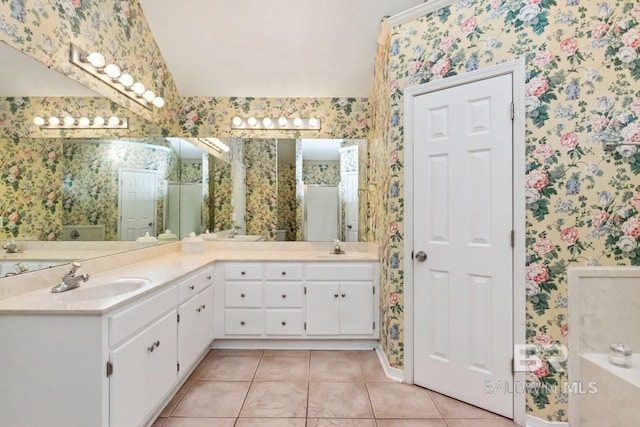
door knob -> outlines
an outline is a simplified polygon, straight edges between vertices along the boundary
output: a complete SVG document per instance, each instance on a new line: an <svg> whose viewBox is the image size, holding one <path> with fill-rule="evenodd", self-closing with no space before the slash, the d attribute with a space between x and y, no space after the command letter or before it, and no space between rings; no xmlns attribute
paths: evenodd
<svg viewBox="0 0 640 427"><path fill-rule="evenodd" d="M426 253L424 251L420 251L415 254L416 261L417 260L421 262L422 262L426 261L428 257Z"/></svg>

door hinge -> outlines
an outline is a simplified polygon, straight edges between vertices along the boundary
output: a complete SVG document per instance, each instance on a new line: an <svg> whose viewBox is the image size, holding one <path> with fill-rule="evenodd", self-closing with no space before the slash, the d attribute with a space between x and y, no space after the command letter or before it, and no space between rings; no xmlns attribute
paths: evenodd
<svg viewBox="0 0 640 427"><path fill-rule="evenodd" d="M373 293L375 296L375 286L373 286Z"/></svg>
<svg viewBox="0 0 640 427"><path fill-rule="evenodd" d="M373 330L377 329L376 328L376 323L374 320L373 325Z"/></svg>
<svg viewBox="0 0 640 427"><path fill-rule="evenodd" d="M181 371L180 370L180 363L177 363L177 372Z"/></svg>
<svg viewBox="0 0 640 427"><path fill-rule="evenodd" d="M107 361L106 366L106 376L109 377L113 374L113 364L109 361Z"/></svg>
<svg viewBox="0 0 640 427"><path fill-rule="evenodd" d="M177 314L177 321L179 324L180 320L180 314Z"/></svg>
<svg viewBox="0 0 640 427"><path fill-rule="evenodd" d="M411 258L413 261L414 257L414 250L412 250L411 253Z"/></svg>
<svg viewBox="0 0 640 427"><path fill-rule="evenodd" d="M514 247L515 243L515 231L513 230L511 230L510 235L510 243L512 248Z"/></svg>
<svg viewBox="0 0 640 427"><path fill-rule="evenodd" d="M511 120L514 120L515 116L515 107L514 102L511 102L510 107L510 114Z"/></svg>
<svg viewBox="0 0 640 427"><path fill-rule="evenodd" d="M513 357L511 360L511 374L514 375L515 373L515 362Z"/></svg>
<svg viewBox="0 0 640 427"><path fill-rule="evenodd" d="M307 293L307 288L308 287L304 286L304 295L308 294Z"/></svg>
<svg viewBox="0 0 640 427"><path fill-rule="evenodd" d="M306 330L306 326L307 326L305 321L303 325L304 327L305 332Z"/></svg>

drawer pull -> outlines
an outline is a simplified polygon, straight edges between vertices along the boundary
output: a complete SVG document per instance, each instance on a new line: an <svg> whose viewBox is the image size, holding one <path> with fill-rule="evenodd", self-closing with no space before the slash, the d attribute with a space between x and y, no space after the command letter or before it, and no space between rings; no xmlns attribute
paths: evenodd
<svg viewBox="0 0 640 427"><path fill-rule="evenodd" d="M153 346L152 344L151 346L146 349L150 352L153 352L155 348L154 344Z"/></svg>
<svg viewBox="0 0 640 427"><path fill-rule="evenodd" d="M246 296L244 295L246 294L242 293L240 294L241 298L244 298Z"/></svg>
<svg viewBox="0 0 640 427"><path fill-rule="evenodd" d="M202 306L203 311L205 309L206 307L206 306L204 303Z"/></svg>
<svg viewBox="0 0 640 427"><path fill-rule="evenodd" d="M195 286L193 285L189 286L190 291L191 290L194 290Z"/></svg>
<svg viewBox="0 0 640 427"><path fill-rule="evenodd" d="M286 271L282 271L282 275L285 276L286 275Z"/></svg>
<svg viewBox="0 0 640 427"><path fill-rule="evenodd" d="M286 294L282 294L282 297L283 299L286 298L287 295Z"/></svg>
<svg viewBox="0 0 640 427"><path fill-rule="evenodd" d="M241 321L240 323L241 325L245 325L245 321Z"/></svg>
<svg viewBox="0 0 640 427"><path fill-rule="evenodd" d="M241 275L245 275L246 274L244 270L243 272L242 270Z"/></svg>
<svg viewBox="0 0 640 427"><path fill-rule="evenodd" d="M146 349L150 352L153 352L155 348L159 347L160 343L160 341L157 341L154 343Z"/></svg>
<svg viewBox="0 0 640 427"><path fill-rule="evenodd" d="M211 280L212 276L210 275L209 274L206 278L208 279L206 280Z"/></svg>
<svg viewBox="0 0 640 427"><path fill-rule="evenodd" d="M339 297L339 294L335 293L337 294L334 294L334 297L337 298Z"/></svg>
<svg viewBox="0 0 640 427"><path fill-rule="evenodd" d="M286 325L286 321L282 321L281 323L283 327L284 326Z"/></svg>
<svg viewBox="0 0 640 427"><path fill-rule="evenodd" d="M158 341L157 341L154 343L155 347L159 347L160 343L159 339Z"/></svg>
<svg viewBox="0 0 640 427"><path fill-rule="evenodd" d="M341 295L342 298L345 298L346 296L345 292L344 294L343 292Z"/></svg>
<svg viewBox="0 0 640 427"><path fill-rule="evenodd" d="M202 307L198 307L196 310L197 312L201 312L202 311Z"/></svg>

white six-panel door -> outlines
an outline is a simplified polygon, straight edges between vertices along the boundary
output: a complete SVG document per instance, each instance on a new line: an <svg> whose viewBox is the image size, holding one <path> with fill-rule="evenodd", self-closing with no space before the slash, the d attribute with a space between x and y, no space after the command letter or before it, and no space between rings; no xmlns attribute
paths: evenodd
<svg viewBox="0 0 640 427"><path fill-rule="evenodd" d="M513 326L513 268L511 235L513 227L512 176L512 76L508 74L415 96L413 111L414 231L413 236L415 253L420 255L413 260L414 294L414 380L416 384L508 417L513 417L513 395L506 393L490 393L498 383L512 384Z"/></svg>
<svg viewBox="0 0 640 427"><path fill-rule="evenodd" d="M138 237L144 236L147 230L151 236L155 235L155 227L157 204L156 181L156 171L152 170L142 170L120 169L119 180L120 184L119 189L119 219L118 236L119 240L134 240Z"/></svg>

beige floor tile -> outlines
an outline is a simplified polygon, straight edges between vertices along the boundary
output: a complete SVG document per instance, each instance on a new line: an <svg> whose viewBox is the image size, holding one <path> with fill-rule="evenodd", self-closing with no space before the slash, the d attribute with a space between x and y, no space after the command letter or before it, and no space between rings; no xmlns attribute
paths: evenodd
<svg viewBox="0 0 640 427"><path fill-rule="evenodd" d="M305 427L306 422L306 418L239 418L234 427L300 427Z"/></svg>
<svg viewBox="0 0 640 427"><path fill-rule="evenodd" d="M239 413L249 388L251 382L227 381L195 381L171 415L175 417L209 417L213 418L218 417L237 417Z"/></svg>
<svg viewBox="0 0 640 427"><path fill-rule="evenodd" d="M364 381L361 367L357 355L351 356L333 356L329 355L325 356L316 355L314 351L311 355L309 377L309 381L334 382L357 382Z"/></svg>
<svg viewBox="0 0 640 427"><path fill-rule="evenodd" d="M169 418L163 427L234 427L235 418Z"/></svg>
<svg viewBox="0 0 640 427"><path fill-rule="evenodd" d="M432 391L430 391L431 397L444 418L503 418L498 415L449 397Z"/></svg>
<svg viewBox="0 0 640 427"><path fill-rule="evenodd" d="M377 427L447 427L447 425L443 419L377 419Z"/></svg>
<svg viewBox="0 0 640 427"><path fill-rule="evenodd" d="M371 350L365 351L359 351L358 356L361 366L365 381L369 382L382 381L394 381L386 377L386 376L375 351Z"/></svg>
<svg viewBox="0 0 640 427"><path fill-rule="evenodd" d="M414 386L400 383L390 382L374 382L367 383L367 387L376 419L377 418L441 418L441 415L433 402L427 390Z"/></svg>
<svg viewBox="0 0 640 427"><path fill-rule="evenodd" d="M165 407L162 411L159 416L162 417L170 417L171 413L175 408L186 393L193 383L193 381L187 380L180 388Z"/></svg>
<svg viewBox="0 0 640 427"><path fill-rule="evenodd" d="M261 357L256 355L241 356L235 355L226 355L215 354L206 358L197 369L196 380L203 380L238 381L251 381L254 376Z"/></svg>
<svg viewBox="0 0 640 427"><path fill-rule="evenodd" d="M264 355L260 362L253 381L307 381L309 376L309 362L308 358L300 357L292 357L270 356Z"/></svg>
<svg viewBox="0 0 640 427"><path fill-rule="evenodd" d="M151 427L162 427L164 426L167 419L168 418L162 418L158 417L152 424Z"/></svg>
<svg viewBox="0 0 640 427"><path fill-rule="evenodd" d="M308 418L373 418L371 407L364 383L318 382L309 382L308 413Z"/></svg>
<svg viewBox="0 0 640 427"><path fill-rule="evenodd" d="M369 427L376 427L376 423L374 419L308 419L307 427Z"/></svg>
<svg viewBox="0 0 640 427"><path fill-rule="evenodd" d="M250 388L240 414L241 418L300 418L306 416L307 400L307 382L253 382Z"/></svg>
<svg viewBox="0 0 640 427"><path fill-rule="evenodd" d="M263 357L272 357L276 356L281 357L298 357L305 358L309 359L310 355L310 350L264 350Z"/></svg>
<svg viewBox="0 0 640 427"><path fill-rule="evenodd" d="M518 427L512 420L501 417L497 419L445 419L446 422L449 427Z"/></svg>
<svg viewBox="0 0 640 427"><path fill-rule="evenodd" d="M336 358L358 360L358 352L355 350L312 350L310 353L310 357L313 359L322 359L327 358L334 359Z"/></svg>

